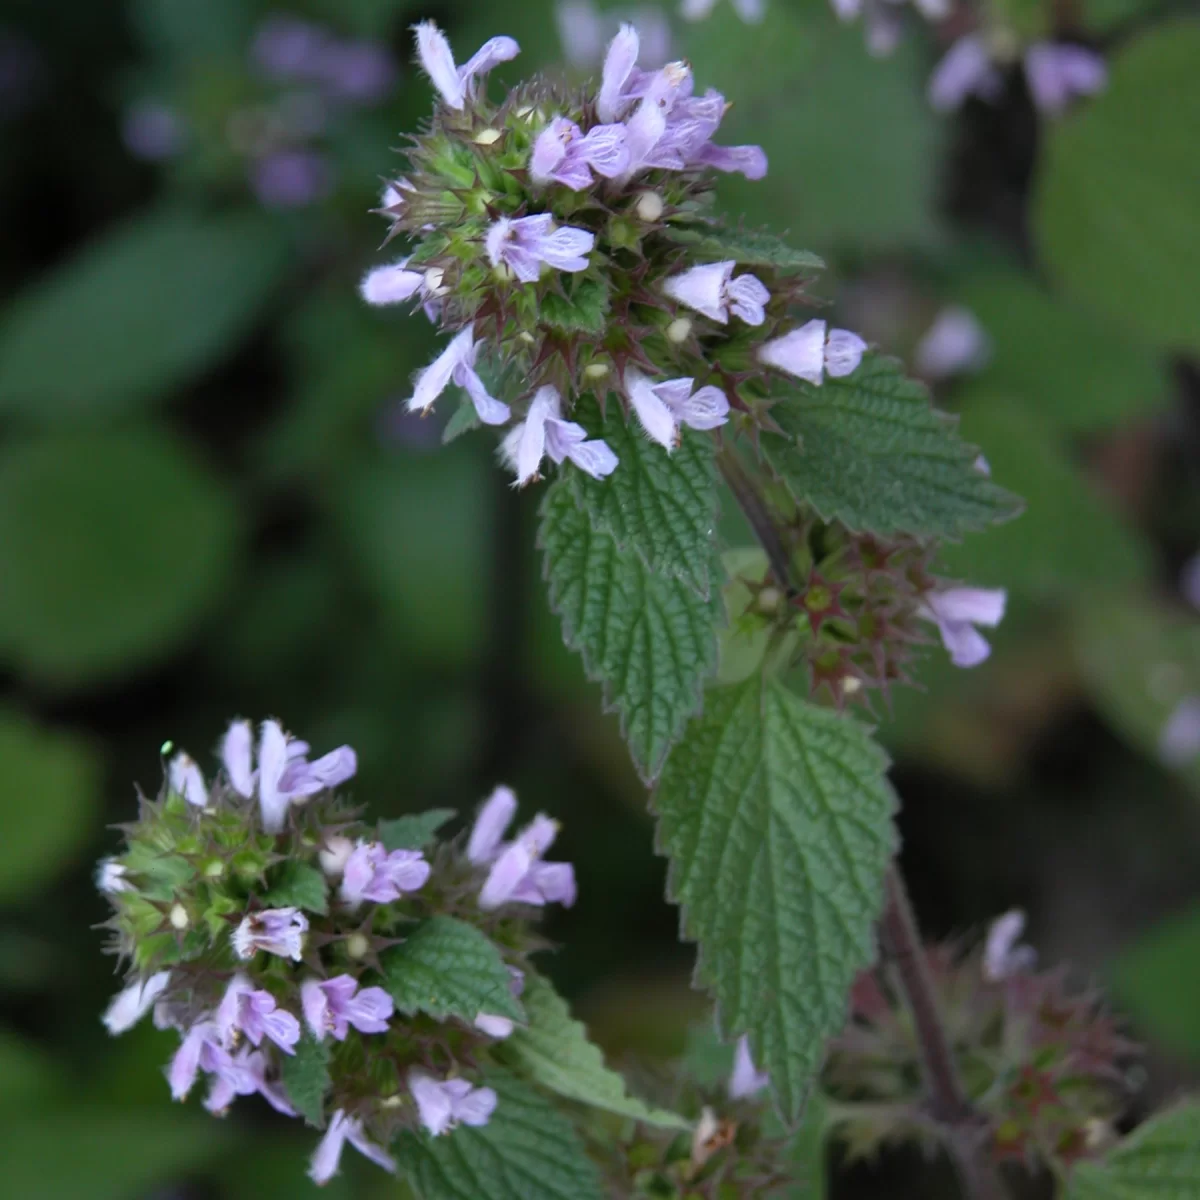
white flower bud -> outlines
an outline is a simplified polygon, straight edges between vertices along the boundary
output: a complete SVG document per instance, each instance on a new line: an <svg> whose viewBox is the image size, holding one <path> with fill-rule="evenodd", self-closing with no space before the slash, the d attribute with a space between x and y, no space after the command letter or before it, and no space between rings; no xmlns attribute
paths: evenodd
<svg viewBox="0 0 1200 1200"><path fill-rule="evenodd" d="M606 377L610 372L610 368L608 364L602 363L592 363L585 367L584 374L586 378L595 379L600 379Z"/></svg>
<svg viewBox="0 0 1200 1200"><path fill-rule="evenodd" d="M666 332L667 339L673 344L678 345L686 341L691 334L692 322L686 318L677 318L668 325Z"/></svg>
<svg viewBox="0 0 1200 1200"><path fill-rule="evenodd" d="M635 212L639 219L648 223L654 223L660 220L663 214L665 206L662 197L655 191L645 191L640 194L636 203Z"/></svg>
<svg viewBox="0 0 1200 1200"><path fill-rule="evenodd" d="M188 913L185 907L181 903L176 903L171 909L169 915L170 924L176 929L181 931L187 928L190 922Z"/></svg>
<svg viewBox="0 0 1200 1200"><path fill-rule="evenodd" d="M347 861L354 848L353 840L340 836L334 836L326 839L323 847L318 856L321 867L325 874L331 877L341 877Z"/></svg>

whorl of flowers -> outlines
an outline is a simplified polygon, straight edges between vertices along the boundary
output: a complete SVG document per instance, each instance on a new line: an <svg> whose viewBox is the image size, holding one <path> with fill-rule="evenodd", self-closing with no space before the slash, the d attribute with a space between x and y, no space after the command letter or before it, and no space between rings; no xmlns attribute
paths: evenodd
<svg viewBox="0 0 1200 1200"><path fill-rule="evenodd" d="M143 797L120 854L101 863L96 882L112 904L113 949L129 967L128 979L102 1018L112 1035L123 1033L152 1010L155 1026L177 1030L181 1042L166 1071L172 1096L183 1101L202 1078L208 1084L204 1107L221 1116L238 1096L260 1095L281 1114L300 1115L287 1075L298 1054L318 1044L328 1060L325 1093L305 1106L304 1117L326 1129L309 1171L317 1183L332 1177L346 1142L389 1171L396 1168L387 1148L404 1127L442 1136L460 1124L485 1125L498 1102L494 1090L480 1084L479 1065L490 1045L514 1031L512 1018L481 1012L459 1022L397 1012L391 955L426 918L450 916L483 931L504 957L514 995L520 992L527 955L535 946L527 921L545 903L573 903L576 887L571 864L543 861L557 826L541 815L509 842L503 837L517 810L513 792L499 787L482 807L467 847L445 842L434 851L388 844L387 830L366 825L332 791L356 773L356 756L346 745L313 761L307 744L288 735L277 721L264 721L255 740L249 722L233 721L222 742L222 769L212 781L182 752L170 758L162 791L154 800Z"/></svg>
<svg viewBox="0 0 1200 1200"><path fill-rule="evenodd" d="M619 466L611 447L573 419L577 400L589 393L620 408L670 454L684 426L710 431L732 421L751 430L767 426L772 382L781 375L815 381L853 371L866 346L856 335L790 315L805 287L796 272L765 266L748 270L704 240L713 227L706 215L716 172L737 172L757 181L767 172L766 156L758 146L725 146L714 140L728 105L720 92L697 90L690 66L678 61L652 71L638 67L639 36L624 25L608 47L599 84L583 94L540 79L516 88L498 104L489 98L484 76L518 52L511 38L494 38L459 68L443 35L429 22L416 29L419 60L439 96L431 122L409 147L407 172L388 187L381 211L409 247L404 257L365 276L361 294L373 304L412 302L453 336L439 356L414 379L409 409L426 413L452 383L463 390L481 424L510 425L501 453L522 486L539 477L547 459L604 478ZM495 380L509 381L504 400L492 395Z"/></svg>

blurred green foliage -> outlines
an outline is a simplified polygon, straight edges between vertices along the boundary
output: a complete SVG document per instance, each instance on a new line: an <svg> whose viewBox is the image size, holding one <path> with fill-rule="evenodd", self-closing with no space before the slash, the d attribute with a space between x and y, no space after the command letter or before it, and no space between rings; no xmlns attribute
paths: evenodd
<svg viewBox="0 0 1200 1200"><path fill-rule="evenodd" d="M437 341L425 318L363 308L353 288L378 255L383 228L371 216L381 178L401 168L390 148L429 111L429 88L410 64L406 26L427 15L444 22L461 57L494 32L517 36L524 54L498 74L507 81L561 61L549 0L510 4L305 0L116 0L100 5L15 0L0 16L0 37L20 37L38 66L18 105L0 84L0 617L0 1192L23 1197L292 1197L302 1192L311 1137L245 1101L224 1124L171 1107L159 1072L170 1042L148 1028L110 1045L97 1018L116 981L100 952L91 863L114 844L104 825L131 815L134 779L154 790L168 737L204 758L230 716L278 714L317 747L349 741L361 755L357 793L391 817L443 804L463 811L500 779L564 822L564 855L577 861L582 897L549 931L564 947L545 964L611 1051L677 1052L697 1005L638 783L616 729L550 617L533 540L539 496L512 493L483 431L440 447L445 414L414 421L398 403ZM1186 16L1156 27L1136 0L1087 3L1083 27L1112 50L1109 91L1057 121L1037 125L1015 77L998 104L937 119L923 98L936 47L914 21L895 56L877 61L820 0L771 0L764 24L746 27L723 2L702 25L675 23L676 51L734 102L722 139L763 143L772 162L765 182L727 181L724 208L827 258L836 318L906 358L942 304L971 308L991 339L991 360L974 379L936 381L938 399L984 449L997 482L1026 497L1027 515L948 551L945 573L1010 591L1010 612L986 667L963 674L932 653L919 673L926 686L873 715L896 756L906 858L923 917L937 935L974 926L1014 903L1026 904L1047 957L1073 953L1082 971L1109 975L1153 1057L1180 1081L1200 1071L1200 943L1194 909L1200 872L1200 751L1163 763L1160 737L1178 703L1200 693L1199 621L1177 584L1181 566L1200 544L1200 367L1200 172L1200 24ZM378 104L333 109L315 141L331 186L308 206L262 209L231 131L244 112L276 111L282 91L251 68L248 44L266 15L284 8L346 37L378 38L402 67ZM140 162L121 141L133 105L165 106L186 132L175 157ZM350 1165L330 1195L397 1196L397 1186ZM879 1195L877 1175L841 1175L831 1195ZM721 525L733 545L748 539L728 512Z"/></svg>

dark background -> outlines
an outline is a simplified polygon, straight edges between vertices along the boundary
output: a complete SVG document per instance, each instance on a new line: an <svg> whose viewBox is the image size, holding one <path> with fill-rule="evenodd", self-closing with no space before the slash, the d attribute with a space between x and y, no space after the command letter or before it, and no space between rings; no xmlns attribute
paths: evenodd
<svg viewBox="0 0 1200 1200"><path fill-rule="evenodd" d="M547 967L614 1054L672 1055L706 1005L687 985L692 951L679 945L641 788L599 695L561 645L533 546L538 492L513 493L484 431L441 448L440 422L404 416L408 380L437 344L424 318L361 306L356 281L380 256L379 179L401 168L391 149L430 110L430 90L411 64L407 25L435 16L464 60L487 35L511 33L524 52L500 77L565 68L555 10L547 3L195 0L5 0L0 12L0 1103L0 1182L13 1197L283 1197L302 1193L310 1136L248 1101L222 1123L172 1105L160 1074L172 1039L147 1027L110 1042L98 1017L119 982L93 925L106 915L91 874L134 804L134 782L157 789L160 745L170 738L205 762L230 716L279 716L319 752L348 741L360 754L354 794L383 816L445 804L468 812L497 780L563 821L562 854L577 864L580 902L548 923L561 948ZM988 454L996 479L1028 497L1027 516L948 554L947 572L1010 591L1010 610L986 667L958 673L931 651L922 676L929 686L874 714L896 760L905 871L931 937L975 931L1008 906L1025 907L1044 962L1070 957L1080 976L1110 983L1148 1045L1146 1105L1196 1081L1200 1057L1200 743L1165 766L1159 743L1171 711L1200 686L1200 628L1178 580L1200 540L1200 392L1196 353L1195 226L1131 276L1113 245L1112 291L1094 297L1072 258L1070 188L1046 181L1059 139L1128 98L1118 89L1053 126L1036 116L1015 72L998 104L935 117L922 91L943 39L914 18L896 55L876 61L818 0L772 0L765 24L746 28L723 0L707 23L690 27L668 13L675 54L735 102L723 141L761 141L772 159L767 180L723 187L722 204L828 258L822 289L841 322L907 359L942 305L969 307L992 339L991 365L936 392ZM255 62L256 29L282 11L323 26L331 38L375 43L331 82L281 83ZM1081 32L1116 55L1154 36L1161 10L1116 0L1083 13ZM351 1164L330 1195L391 1196L397 1185ZM581 61L600 48L577 16L569 50ZM1158 131L1170 201L1172 135Z"/></svg>

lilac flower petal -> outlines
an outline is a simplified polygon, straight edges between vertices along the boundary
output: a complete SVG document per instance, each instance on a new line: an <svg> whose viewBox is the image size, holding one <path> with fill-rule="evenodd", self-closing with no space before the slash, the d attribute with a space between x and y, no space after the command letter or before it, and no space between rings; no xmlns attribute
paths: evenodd
<svg viewBox="0 0 1200 1200"><path fill-rule="evenodd" d="M627 367L624 373L625 388L631 404L643 428L650 438L670 451L674 449L678 433L677 423L670 409L658 395L650 380L634 367Z"/></svg>
<svg viewBox="0 0 1200 1200"><path fill-rule="evenodd" d="M728 421L729 403L724 393L717 387L709 385L699 389L675 408L674 413L681 423L698 430L710 430L720 427Z"/></svg>
<svg viewBox="0 0 1200 1200"><path fill-rule="evenodd" d="M464 362L457 367L454 374L454 381L466 391L481 422L488 425L502 425L510 419L511 411L508 405L490 395L481 379L472 366Z"/></svg>
<svg viewBox="0 0 1200 1200"><path fill-rule="evenodd" d="M468 325L456 336L436 359L419 373L414 382L414 393L407 403L409 412L426 412L444 391L460 363L470 354L473 347L473 325Z"/></svg>
<svg viewBox="0 0 1200 1200"><path fill-rule="evenodd" d="M753 326L763 325L765 319L765 307L770 299L770 292L762 282L753 274L745 274L733 279L726 285L726 295L732 312L744 322Z"/></svg>
<svg viewBox="0 0 1200 1200"><path fill-rule="evenodd" d="M346 1002L345 1011L347 1019L361 1033L383 1033L388 1029L388 1022L394 1011L393 999L381 987L368 987L361 990Z"/></svg>
<svg viewBox="0 0 1200 1200"><path fill-rule="evenodd" d="M407 257L392 265L373 269L365 275L360 285L360 294L368 304L379 306L401 303L410 299L423 289L424 273L406 270Z"/></svg>
<svg viewBox="0 0 1200 1200"><path fill-rule="evenodd" d="M281 790L279 784L288 763L287 738L281 727L275 720L263 721L261 726L258 756L258 786L260 807L264 829L269 833L276 833L282 830L289 806L289 799Z"/></svg>
<svg viewBox="0 0 1200 1200"><path fill-rule="evenodd" d="M537 242L536 247L530 246L530 250L551 267L570 272L586 270L588 265L586 256L594 246L595 237L591 232L568 226L562 226Z"/></svg>
<svg viewBox="0 0 1200 1200"><path fill-rule="evenodd" d="M357 755L349 745L343 745L311 762L292 757L280 780L281 790L285 791L292 802L336 787L352 778L357 773Z"/></svg>
<svg viewBox="0 0 1200 1200"><path fill-rule="evenodd" d="M567 154L568 146L575 138L583 136L577 125L563 117L557 117L537 136L530 157L530 175L535 184L544 185L552 180Z"/></svg>
<svg viewBox="0 0 1200 1200"><path fill-rule="evenodd" d="M1001 76L993 64L985 38L981 34L973 33L960 38L954 43L936 66L927 86L927 97L934 110L945 112L958 108L972 93L986 99L994 98L1002 86Z"/></svg>
<svg viewBox="0 0 1200 1200"><path fill-rule="evenodd" d="M1025 915L1019 910L1011 910L992 922L987 934L982 961L982 973L986 981L997 982L1032 969L1036 961L1036 951L1029 945L1017 945L1025 926Z"/></svg>
<svg viewBox="0 0 1200 1200"><path fill-rule="evenodd" d="M121 990L110 1003L103 1016L102 1020L110 1035L116 1036L126 1031L142 1019L169 984L170 972L160 971L143 980L139 980Z"/></svg>
<svg viewBox="0 0 1200 1200"><path fill-rule="evenodd" d="M733 260L722 262L700 265L668 278L663 284L663 291L670 297L715 321L726 323L728 318L725 301L725 289L736 264Z"/></svg>
<svg viewBox="0 0 1200 1200"><path fill-rule="evenodd" d="M478 898L479 906L486 911L493 910L510 901L532 866L533 857L529 850L519 842L515 842L502 851L492 865Z"/></svg>
<svg viewBox="0 0 1200 1200"><path fill-rule="evenodd" d="M747 1037L743 1036L737 1042L734 1067L728 1085L729 1096L733 1099L741 1099L755 1095L769 1084L769 1077L766 1073L758 1071L753 1061Z"/></svg>
<svg viewBox="0 0 1200 1200"><path fill-rule="evenodd" d="M757 145L746 145L729 147L710 144L702 148L694 161L727 173L741 173L747 180L756 181L765 177L768 169L768 163L765 151Z"/></svg>
<svg viewBox="0 0 1200 1200"><path fill-rule="evenodd" d="M825 372L832 377L842 377L852 374L858 367L867 348L866 342L859 336L853 332L841 329L832 329L829 334L824 357Z"/></svg>
<svg viewBox="0 0 1200 1200"><path fill-rule="evenodd" d="M637 63L639 47L639 38L636 29L631 24L623 24L609 46L604 61L600 88L597 99L597 113L602 123L610 123L619 119L624 109L624 90Z"/></svg>
<svg viewBox="0 0 1200 1200"><path fill-rule="evenodd" d="M420 1071L411 1071L408 1077L409 1089L417 1106L420 1122L432 1136L440 1136L451 1127L453 1120L454 1102L451 1094L447 1092L443 1084Z"/></svg>
<svg viewBox="0 0 1200 1200"><path fill-rule="evenodd" d="M478 865L484 865L495 857L503 837L517 810L517 800L512 790L504 786L498 786L485 801L478 813L467 844L466 855L469 862Z"/></svg>
<svg viewBox="0 0 1200 1200"><path fill-rule="evenodd" d="M330 163L323 155L311 150L279 150L253 160L248 169L249 183L257 199L265 208L282 210L308 207L329 193L333 180Z"/></svg>
<svg viewBox="0 0 1200 1200"><path fill-rule="evenodd" d="M940 634L945 648L949 653L953 664L961 668L969 669L979 665L990 656L990 646L986 639L968 622L943 621L938 622Z"/></svg>
<svg viewBox="0 0 1200 1200"><path fill-rule="evenodd" d="M573 866L568 863L549 863L535 862L530 865L510 896L512 901L542 906L551 903L558 903L570 908L578 897Z"/></svg>
<svg viewBox="0 0 1200 1200"><path fill-rule="evenodd" d="M757 359L765 365L775 367L793 376L818 385L822 382L825 359L825 341L826 323L820 319L814 319L782 336L763 343L757 351Z"/></svg>
<svg viewBox="0 0 1200 1200"><path fill-rule="evenodd" d="M309 928L307 917L297 909L291 906L278 909L264 910L247 915L234 931L231 939L236 955L244 961L251 959L260 950L298 961L302 956L304 935Z"/></svg>
<svg viewBox="0 0 1200 1200"><path fill-rule="evenodd" d="M184 798L187 803L198 808L205 808L209 799L208 790L199 767L191 757L181 751L173 757L169 765L168 777L171 790Z"/></svg>
<svg viewBox="0 0 1200 1200"><path fill-rule="evenodd" d="M254 795L255 777L252 766L253 733L251 723L245 720L238 720L231 723L222 742L221 755L229 783L240 796L249 799Z"/></svg>
<svg viewBox="0 0 1200 1200"><path fill-rule="evenodd" d="M313 1182L320 1186L326 1183L338 1172L342 1152L348 1135L346 1116L343 1110L337 1110L333 1115L326 1131L318 1145L311 1162L308 1173Z"/></svg>
<svg viewBox="0 0 1200 1200"><path fill-rule="evenodd" d="M473 1089L455 1105L455 1116L461 1123L471 1126L480 1127L487 1124L497 1105L497 1096L493 1089L485 1087Z"/></svg>
<svg viewBox="0 0 1200 1200"><path fill-rule="evenodd" d="M957 622L966 622L994 627L1003 619L1006 605L1006 591L1002 589L986 589L966 587L955 587L931 594L927 599L927 604L939 619Z"/></svg>
<svg viewBox="0 0 1200 1200"><path fill-rule="evenodd" d="M630 155L626 140L625 126L621 124L596 125L585 135L580 145L580 152L585 162L598 174L606 178L617 178L629 168Z"/></svg>
<svg viewBox="0 0 1200 1200"><path fill-rule="evenodd" d="M1158 751L1160 759L1168 766L1178 768L1187 765L1200 754L1200 697L1190 695L1183 698L1172 711L1159 736Z"/></svg>
<svg viewBox="0 0 1200 1200"><path fill-rule="evenodd" d="M470 86L477 76L485 75L501 64L515 58L519 53L519 45L513 38L506 36L498 36L490 39L473 55L459 72L460 78L464 86Z"/></svg>
<svg viewBox="0 0 1200 1200"><path fill-rule="evenodd" d="M601 479L611 474L619 464L618 458L604 440L594 439L573 444L567 451L567 456L579 469L594 478Z"/></svg>
<svg viewBox="0 0 1200 1200"><path fill-rule="evenodd" d="M1102 57L1082 47L1050 43L1039 43L1027 48L1024 61L1026 76L1032 99L1041 111L1054 115L1061 114L1076 96L1095 93L1103 89L1107 82L1107 67Z"/></svg>
<svg viewBox="0 0 1200 1200"><path fill-rule="evenodd" d="M353 1119L347 1123L347 1138L352 1146L362 1155L386 1171L394 1174L397 1169L396 1161L381 1147L367 1139L363 1132L361 1122Z"/></svg>
<svg viewBox="0 0 1200 1200"><path fill-rule="evenodd" d="M465 103L465 89L447 40L433 21L425 21L414 26L417 43L418 60L434 87L448 107L461 111Z"/></svg>

